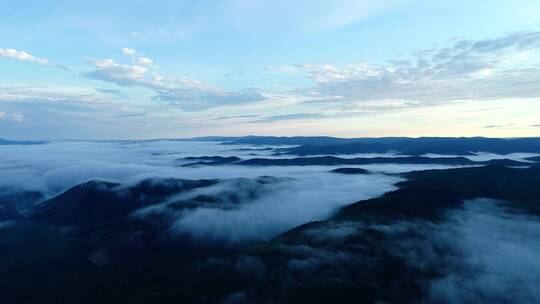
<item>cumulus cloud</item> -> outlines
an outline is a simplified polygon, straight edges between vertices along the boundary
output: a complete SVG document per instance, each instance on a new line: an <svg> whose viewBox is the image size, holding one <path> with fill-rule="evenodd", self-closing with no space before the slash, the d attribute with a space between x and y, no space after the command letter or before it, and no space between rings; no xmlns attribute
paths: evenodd
<svg viewBox="0 0 540 304"><path fill-rule="evenodd" d="M134 64L127 64L119 63L112 59L100 59L88 61L96 69L87 73L84 77L111 83L122 86L131 86L142 87L150 90L156 94L153 99L157 101L162 101L179 107L184 110L192 111L205 109L214 107L239 104L260 101L265 98L257 92L252 90L248 90L236 92L228 92L202 83L189 77L164 74L157 71L156 67L151 59L143 56L139 56L135 49L123 48L124 54L131 56Z"/></svg>
<svg viewBox="0 0 540 304"><path fill-rule="evenodd" d="M27 61L31 62L45 65L49 65L50 63L48 59L37 57L28 53L24 51L20 51L15 49L0 49L0 57L2 57L14 59L20 61Z"/></svg>
<svg viewBox="0 0 540 304"><path fill-rule="evenodd" d="M112 59L100 59L98 60L93 60L90 62L97 70L86 74L86 77L100 80L125 86L130 85L135 85L144 80L145 74L149 68L137 65L121 64L116 62Z"/></svg>
<svg viewBox="0 0 540 304"><path fill-rule="evenodd" d="M123 47L122 50L123 54L126 55L134 55L136 52L136 50L131 48Z"/></svg>
<svg viewBox="0 0 540 304"><path fill-rule="evenodd" d="M35 56L29 53L24 51L11 48L0 48L0 57L8 58L20 61L25 61L39 64L44 65L48 65L66 70L68 68L55 64L51 63L48 59Z"/></svg>
<svg viewBox="0 0 540 304"><path fill-rule="evenodd" d="M410 59L390 61L379 65L364 63L341 66L329 64L301 64L279 69L281 70L302 72L317 85L307 89L299 89L291 93L318 97L319 101L365 105L374 102L382 106L381 110L386 110L389 103L393 108L413 107L462 100L480 100L510 98L524 98L539 97L540 65L535 63L532 53L540 47L540 32L521 32L493 39L479 40L462 40L454 42L444 47L425 50L413 54Z"/></svg>
<svg viewBox="0 0 540 304"><path fill-rule="evenodd" d="M135 60L136 63L141 65L148 66L152 66L154 65L153 60L147 57L136 57Z"/></svg>
<svg viewBox="0 0 540 304"><path fill-rule="evenodd" d="M124 47L122 49L122 53L127 56L131 58L131 59L135 64L156 68L158 67L154 64L153 60L143 55L138 53L136 49Z"/></svg>

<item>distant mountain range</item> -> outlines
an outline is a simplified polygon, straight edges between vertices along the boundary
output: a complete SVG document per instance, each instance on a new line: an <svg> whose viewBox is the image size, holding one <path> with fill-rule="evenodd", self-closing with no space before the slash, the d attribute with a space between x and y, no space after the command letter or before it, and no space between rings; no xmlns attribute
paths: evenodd
<svg viewBox="0 0 540 304"><path fill-rule="evenodd" d="M203 141L219 141L231 144L276 145L296 145L300 147L278 149L276 153L280 154L303 155L326 155L368 153L380 153L395 152L399 154L416 156L430 153L452 155L468 155L474 152L487 152L499 154L507 154L517 152L540 153L540 137L503 139L499 138L471 137L422 137L418 138L396 137L368 138L346 138L324 137L282 137L260 136L248 136L244 137L204 137L191 139Z"/></svg>
<svg viewBox="0 0 540 304"><path fill-rule="evenodd" d="M316 165L321 166L352 165L383 164L427 164L450 165L492 165L494 164L508 166L527 166L531 163L505 159L497 159L485 161L474 161L464 157L429 157L415 156L393 157L370 157L344 158L332 156L308 157L286 158L259 158L243 159L236 157L206 156L200 157L188 157L180 160L193 161L182 166L208 166L227 165L262 166L312 166ZM530 160L534 161L535 157Z"/></svg>
<svg viewBox="0 0 540 304"><path fill-rule="evenodd" d="M476 152L485 152L499 154L506 154L518 152L531 153L540 153L540 137L520 138L496 138L474 137L421 137L417 138L399 137L364 138L342 138L322 136L295 136L291 137L257 136L229 137L210 136L185 139L125 140L121 142L149 142L161 140L180 141L213 141L222 142L226 145L259 145L296 146L274 149L274 154L303 156L314 155L328 155L370 153L386 153L390 152L402 155L419 156L429 153L447 155L470 155ZM19 141L0 139L0 145L21 145L44 144L48 141Z"/></svg>
<svg viewBox="0 0 540 304"><path fill-rule="evenodd" d="M2 139L0 137L0 145L30 145L41 144L45 144L49 142L45 141L18 141Z"/></svg>

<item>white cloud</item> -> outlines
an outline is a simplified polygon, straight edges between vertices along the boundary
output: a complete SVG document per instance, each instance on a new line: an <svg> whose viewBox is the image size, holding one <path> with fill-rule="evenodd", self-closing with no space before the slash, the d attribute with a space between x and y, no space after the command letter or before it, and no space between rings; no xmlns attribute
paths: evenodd
<svg viewBox="0 0 540 304"><path fill-rule="evenodd" d="M394 60L380 65L363 63L340 66L329 64L300 64L278 69L290 73L294 71L302 73L315 83L314 87L292 90L290 94L309 96L319 96L319 100L334 103L376 106L380 105L382 110L387 109L387 105L391 103L393 109L401 107L412 107L463 100L489 100L507 98L523 98L540 97L540 66L531 54L540 47L540 31L513 34L490 40L464 40L453 43L443 48L424 50L405 60Z"/></svg>
<svg viewBox="0 0 540 304"><path fill-rule="evenodd" d="M136 63L145 66L154 66L154 61L147 57L136 57L134 60Z"/></svg>
<svg viewBox="0 0 540 304"><path fill-rule="evenodd" d="M20 61L23 61L35 63L43 65L47 65L65 70L69 70L66 67L52 63L48 59L35 56L27 52L11 48L0 48L0 57L8 58Z"/></svg>
<svg viewBox="0 0 540 304"><path fill-rule="evenodd" d="M148 68L138 65L120 64L116 62L112 59L99 59L90 61L91 64L95 66L98 70L91 75L96 76L90 78L96 78L101 80L115 83L119 85L131 85L140 82L144 81L145 74L148 70Z"/></svg>
<svg viewBox="0 0 540 304"><path fill-rule="evenodd" d="M4 111L0 111L0 120L10 120L16 122L23 122L24 120L24 116L25 115L8 113Z"/></svg>
<svg viewBox="0 0 540 304"><path fill-rule="evenodd" d="M146 88L157 94L152 99L159 101L163 101L169 104L175 105L185 110L199 110L213 107L245 103L265 99L259 93L252 91L230 92L224 91L214 87L206 85L192 78L185 76L168 75L157 71L155 65L151 59L143 56L139 56L135 49L123 48L123 53L130 56L132 60L136 64L126 64L118 63L112 59L99 59L89 61L96 69L84 75L88 78L112 83L122 86L134 86Z"/></svg>
<svg viewBox="0 0 540 304"><path fill-rule="evenodd" d="M45 103L48 102L61 102L66 103L70 102L79 103L98 103L101 101L91 92L81 92L79 88L67 89L54 89L37 86L12 86L10 87L0 87L0 102L13 102L36 101Z"/></svg>
<svg viewBox="0 0 540 304"><path fill-rule="evenodd" d="M20 51L15 49L6 49L0 48L0 57L2 57L14 59L20 61L27 61L31 62L45 65L49 65L50 63L48 59L37 57L28 53L24 51Z"/></svg>
<svg viewBox="0 0 540 304"><path fill-rule="evenodd" d="M131 48L123 47L122 50L123 54L129 56L134 55L136 52L136 50Z"/></svg>
<svg viewBox="0 0 540 304"><path fill-rule="evenodd" d="M150 67L155 68L158 66L154 64L153 60L149 58L138 53L136 49L124 47L122 49L122 53L127 56L131 58L132 62L133 62L138 65Z"/></svg>
<svg viewBox="0 0 540 304"><path fill-rule="evenodd" d="M108 138L143 138L154 137L163 130L181 130L192 133L195 127L191 119L182 117L181 121L176 122L181 117L180 112L165 106L149 103L145 104L134 102L122 95L122 92L109 89L99 90L89 87L48 87L42 86L0 87L0 111L5 112L7 117L0 119L0 138L39 139ZM141 130L145 126L158 121L156 128Z"/></svg>

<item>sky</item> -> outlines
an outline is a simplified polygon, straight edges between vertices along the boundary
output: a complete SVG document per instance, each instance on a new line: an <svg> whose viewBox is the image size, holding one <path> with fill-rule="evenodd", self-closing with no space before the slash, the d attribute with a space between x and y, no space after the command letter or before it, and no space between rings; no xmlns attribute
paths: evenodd
<svg viewBox="0 0 540 304"><path fill-rule="evenodd" d="M277 0L121 1L14 1L0 0L0 139L122 139L177 138L212 135L326 135L344 137L416 136L474 136L507 137L540 136L540 2L531 0L483 1L330 0L294 1Z"/></svg>

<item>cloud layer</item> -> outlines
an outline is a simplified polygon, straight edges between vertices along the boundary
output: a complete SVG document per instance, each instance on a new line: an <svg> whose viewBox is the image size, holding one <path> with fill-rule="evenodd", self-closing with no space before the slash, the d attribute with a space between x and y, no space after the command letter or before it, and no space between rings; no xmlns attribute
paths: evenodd
<svg viewBox="0 0 540 304"><path fill-rule="evenodd" d="M167 141L147 142L54 142L42 145L14 146L0 146L4 156L0 164L0 190L33 191L41 192L48 198L56 196L71 187L92 180L100 180L124 183L129 186L145 178L221 179L217 185L184 193L166 200L160 205L141 210L136 214L143 219L148 215L157 214L170 218L172 235L189 235L196 240L208 240L233 244L241 241L268 239L286 230L309 221L325 219L339 207L361 199L366 199L394 189L394 184L402 178L380 174L356 175L356 176L328 173L333 167L251 167L231 166L209 167L182 167L184 156L214 155L252 157L253 152L261 156L270 154L270 150L252 150L253 146L225 146L218 143ZM191 200L196 197L213 197L217 201L210 203L199 203L194 207L183 209L171 209L168 204Z"/></svg>
<svg viewBox="0 0 540 304"><path fill-rule="evenodd" d="M24 51L11 48L0 48L0 57L8 58L13 59L19 61L23 61L40 64L42 65L46 65L62 69L63 70L68 70L66 67L52 63L48 59L35 56L29 53Z"/></svg>
<svg viewBox="0 0 540 304"><path fill-rule="evenodd" d="M539 86L540 80L540 63L532 59L535 51L540 47L540 32L522 32L487 40L458 40L445 47L424 50L413 54L411 58L395 60L380 65L364 63L341 66L330 64L301 64L277 68L282 71L299 72L305 75L315 83L315 87L297 91L297 95L318 96L319 100L328 102L357 104L359 108L380 110L412 107L464 100L483 100L509 98L534 98L540 96Z"/></svg>
<svg viewBox="0 0 540 304"><path fill-rule="evenodd" d="M214 107L234 105L260 101L264 99L262 95L254 91L249 90L237 92L228 92L202 83L189 77L164 74L159 72L152 59L138 54L136 50L124 47L122 50L125 55L130 57L134 64L125 64L119 63L112 59L105 59L91 60L89 63L96 69L85 74L86 78L98 80L115 84L121 86L142 87L148 89L156 94L152 99L174 105L184 110L188 111L201 110Z"/></svg>
<svg viewBox="0 0 540 304"><path fill-rule="evenodd" d="M50 63L48 59L37 57L28 53L24 51L20 51L15 49L0 49L0 57L8 58L13 59L20 61L26 61L40 64L45 65L49 65Z"/></svg>
<svg viewBox="0 0 540 304"><path fill-rule="evenodd" d="M130 47L116 48L125 57L88 59L90 69L80 73L79 86L54 86L50 84L15 85L0 87L1 112L6 113L1 121L4 137L17 137L21 139L70 138L138 138L210 135L285 134L355 136L419 135L454 136L533 136L536 123L532 117L540 94L540 62L537 52L540 45L540 32L519 32L491 39L469 40L453 40L438 47L418 51L380 63L366 62L353 64L311 63L266 66L266 73L242 79L242 86L229 86L234 80L224 79L222 70L211 82L220 84L215 86L189 76L173 73L146 54ZM49 60L16 49L1 49L1 56L44 65L57 66ZM436 105L440 111L427 112ZM115 128L102 128L113 124Z"/></svg>

